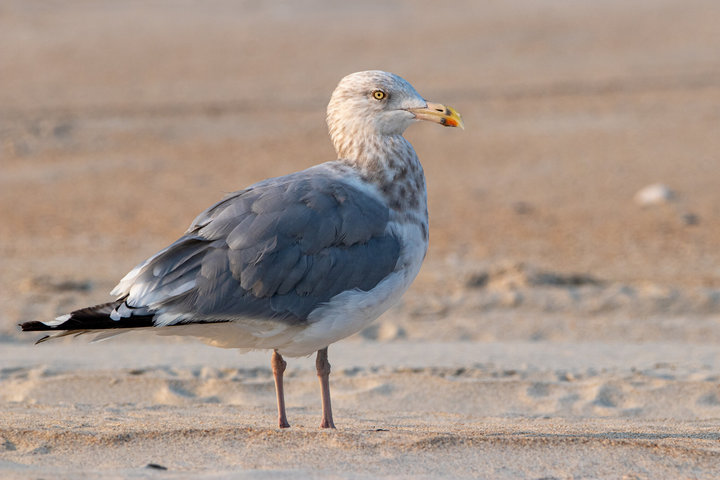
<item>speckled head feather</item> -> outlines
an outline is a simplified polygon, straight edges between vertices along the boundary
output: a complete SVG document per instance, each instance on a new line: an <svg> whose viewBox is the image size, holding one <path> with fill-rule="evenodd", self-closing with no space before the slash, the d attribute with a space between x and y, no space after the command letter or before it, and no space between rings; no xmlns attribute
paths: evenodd
<svg viewBox="0 0 720 480"><path fill-rule="evenodd" d="M331 138L340 160L359 170L363 178L377 185L387 199L388 204L399 210L426 210L425 199L425 181L421 165L411 144L402 137L403 132L418 118L411 110L426 108L428 104L408 82L394 74L377 70L353 73L343 78L332 94L327 110L327 122Z"/></svg>
<svg viewBox="0 0 720 480"><path fill-rule="evenodd" d="M416 118L408 109L426 107L427 103L408 82L396 75L380 71L366 71L350 74L341 80L332 95L327 112L327 121L331 137L340 157L344 156L343 148L353 141L367 140L375 136L390 136L401 135Z"/></svg>
<svg viewBox="0 0 720 480"><path fill-rule="evenodd" d="M366 71L350 74L341 80L331 96L327 111L327 120L330 136L340 160L359 170L365 179L377 185L386 197L388 202L399 210L408 206L400 194L417 199L424 193L425 183L421 165L413 148L401 135L416 117L406 109L426 106L426 102L407 81L396 75L380 71ZM420 206L414 201L416 207Z"/></svg>

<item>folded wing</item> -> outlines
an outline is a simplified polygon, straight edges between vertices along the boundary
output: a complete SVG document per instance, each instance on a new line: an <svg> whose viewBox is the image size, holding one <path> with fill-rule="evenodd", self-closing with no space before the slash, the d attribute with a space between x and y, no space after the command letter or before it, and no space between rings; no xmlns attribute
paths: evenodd
<svg viewBox="0 0 720 480"><path fill-rule="evenodd" d="M296 325L306 322L310 312L336 295L347 290L370 290L395 269L400 252L400 241L388 230L389 210L374 193L339 178L337 171L325 164L294 174L264 181L244 190L232 194L198 216L184 236L132 270L111 293L120 296L117 302L99 307L96 321L86 308L47 323L31 322L22 327L40 324L54 330L163 326L193 323L234 321L244 319L270 319Z"/></svg>

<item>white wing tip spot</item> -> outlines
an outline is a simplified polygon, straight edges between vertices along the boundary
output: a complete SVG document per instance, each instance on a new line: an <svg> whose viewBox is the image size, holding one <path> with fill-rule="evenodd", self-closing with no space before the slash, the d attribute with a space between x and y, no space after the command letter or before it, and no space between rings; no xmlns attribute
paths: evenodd
<svg viewBox="0 0 720 480"><path fill-rule="evenodd" d="M50 327L54 327L58 326L67 321L71 318L71 314L66 314L57 317L53 320L45 322L42 322L46 325Z"/></svg>

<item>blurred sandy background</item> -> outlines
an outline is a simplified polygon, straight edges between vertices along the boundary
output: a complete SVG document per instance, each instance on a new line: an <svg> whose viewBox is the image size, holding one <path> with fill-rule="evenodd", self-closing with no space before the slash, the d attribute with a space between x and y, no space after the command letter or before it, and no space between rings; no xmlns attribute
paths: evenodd
<svg viewBox="0 0 720 480"><path fill-rule="evenodd" d="M0 5L0 476L85 478L289 478L349 476L353 478L716 478L720 472L720 218L720 4L712 1L438 1L298 2L196 1L141 2L4 0ZM452 105L464 115L465 132L418 124L407 132L425 167L430 197L431 248L420 276L401 303L365 332L329 348L338 432L318 432L319 395L310 360L290 361L287 389L291 430L274 429L274 403L268 353L243 356L193 343L136 336L89 346L84 339L33 348L37 336L18 334L17 322L48 319L77 307L109 300L107 292L136 263L178 238L195 215L230 191L335 158L323 123L327 99L340 77L364 69L384 69L405 77L428 99ZM658 182L668 187L666 198L643 205L635 194ZM144 467L152 462L168 471Z"/></svg>

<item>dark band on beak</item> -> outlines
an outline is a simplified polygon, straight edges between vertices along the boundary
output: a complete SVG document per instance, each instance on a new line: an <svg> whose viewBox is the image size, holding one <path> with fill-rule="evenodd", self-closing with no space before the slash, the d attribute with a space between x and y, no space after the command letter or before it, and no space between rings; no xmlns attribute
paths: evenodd
<svg viewBox="0 0 720 480"><path fill-rule="evenodd" d="M431 121L439 124L443 126L464 128L464 126L461 115L455 110L450 107L437 103L427 102L427 107L410 109L408 111L414 114L417 119Z"/></svg>

